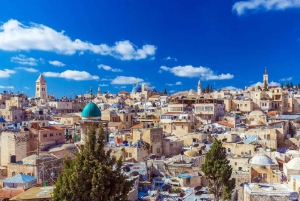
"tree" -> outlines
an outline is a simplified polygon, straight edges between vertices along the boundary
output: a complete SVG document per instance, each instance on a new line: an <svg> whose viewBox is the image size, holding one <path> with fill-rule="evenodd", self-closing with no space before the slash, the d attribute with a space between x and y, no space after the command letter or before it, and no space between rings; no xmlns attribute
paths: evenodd
<svg viewBox="0 0 300 201"><path fill-rule="evenodd" d="M166 96L167 92L166 88L165 87L163 94L165 94Z"/></svg>
<svg viewBox="0 0 300 201"><path fill-rule="evenodd" d="M84 148L81 148L80 152L77 152L75 159L64 159L63 170L59 176L53 194L52 201L67 201L71 200L76 201L100 201L105 200L109 201L114 200L127 200L127 193L131 190L134 181L128 181L126 176L121 172L122 158L117 160L114 156L111 156L111 150L107 151L104 150L104 133L102 124L95 124L89 127L88 137L85 144ZM95 126L99 126L99 134L96 136Z"/></svg>
<svg viewBox="0 0 300 201"><path fill-rule="evenodd" d="M264 82L264 91L268 91L268 84L266 80Z"/></svg>
<svg viewBox="0 0 300 201"><path fill-rule="evenodd" d="M210 88L209 83L206 87L205 92L208 93L209 93Z"/></svg>
<svg viewBox="0 0 300 201"><path fill-rule="evenodd" d="M211 193L215 195L215 200L218 201L222 198L224 200L230 199L231 197L231 193L235 186L235 180L234 178L230 179L232 173L232 169L230 165L229 164L229 160L225 157L227 156L226 152L226 148L222 147L222 143L220 140L216 139L212 146L210 150L206 153L205 162L201 165L201 169L204 174L208 182L208 186Z"/></svg>

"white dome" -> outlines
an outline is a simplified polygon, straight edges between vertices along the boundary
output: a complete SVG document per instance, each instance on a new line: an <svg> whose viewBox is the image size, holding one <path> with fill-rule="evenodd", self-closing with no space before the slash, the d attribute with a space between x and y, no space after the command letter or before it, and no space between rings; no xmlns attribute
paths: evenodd
<svg viewBox="0 0 300 201"><path fill-rule="evenodd" d="M287 163L286 165L288 169L296 170L300 170L300 157L296 157L298 158L294 158Z"/></svg>
<svg viewBox="0 0 300 201"><path fill-rule="evenodd" d="M255 156L251 159L250 159L249 163L253 165L257 165L262 166L272 165L274 164L270 158L268 156L264 155L257 155Z"/></svg>

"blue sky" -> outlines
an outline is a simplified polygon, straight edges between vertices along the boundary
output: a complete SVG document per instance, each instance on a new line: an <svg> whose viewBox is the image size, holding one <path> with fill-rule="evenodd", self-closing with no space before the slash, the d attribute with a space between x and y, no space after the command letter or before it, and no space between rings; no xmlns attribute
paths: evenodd
<svg viewBox="0 0 300 201"><path fill-rule="evenodd" d="M160 1L104 0L100 1L58 0L45 1L21 0L12 1L8 0L1 0L0 8L0 90L22 91L33 97L35 92L35 82L40 73L44 74L48 84L48 93L60 97L64 95L68 97L87 92L91 85L96 92L97 86L101 87L102 92L107 91L114 93L122 90L131 91L132 85L138 82L150 83L158 91L163 91L166 87L169 92L173 92L197 88L197 83L200 78L203 88L208 84L213 86L217 89L233 86L237 88L242 88L261 82L264 68L268 68L269 80L273 84L292 82L296 84L300 83L298 72L300 60L300 0L256 0L236 1L232 0L220 1L213 0L209 1L199 0L182 1L168 0Z"/></svg>

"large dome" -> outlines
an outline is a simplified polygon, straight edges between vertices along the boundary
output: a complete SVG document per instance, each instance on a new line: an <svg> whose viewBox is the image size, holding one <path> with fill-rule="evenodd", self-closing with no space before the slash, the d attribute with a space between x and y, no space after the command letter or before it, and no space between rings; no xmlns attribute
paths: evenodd
<svg viewBox="0 0 300 201"><path fill-rule="evenodd" d="M81 116L84 117L88 118L89 117L101 117L101 112L97 105L95 103L91 102L89 102L84 108L82 111L82 112Z"/></svg>
<svg viewBox="0 0 300 201"><path fill-rule="evenodd" d="M300 157L295 157L297 158L294 158L287 163L288 170L289 169L296 170L300 170Z"/></svg>
<svg viewBox="0 0 300 201"><path fill-rule="evenodd" d="M248 162L253 165L263 166L274 165L274 161L273 163L272 161L268 156L264 155L257 155L255 156Z"/></svg>
<svg viewBox="0 0 300 201"><path fill-rule="evenodd" d="M142 90L142 89L141 85L137 85L133 87L132 91L133 93L137 92L141 92Z"/></svg>

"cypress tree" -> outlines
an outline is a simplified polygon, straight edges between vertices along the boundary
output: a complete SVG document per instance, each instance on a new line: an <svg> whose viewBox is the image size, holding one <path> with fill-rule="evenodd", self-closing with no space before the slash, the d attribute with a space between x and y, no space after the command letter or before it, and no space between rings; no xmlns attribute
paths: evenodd
<svg viewBox="0 0 300 201"><path fill-rule="evenodd" d="M209 83L206 87L206 88L205 92L208 93L209 93L210 88Z"/></svg>
<svg viewBox="0 0 300 201"><path fill-rule="evenodd" d="M226 200L231 198L231 193L235 186L235 180L234 178L230 179L232 173L232 169L230 165L229 164L229 160L225 157L227 156L226 152L226 148L223 147L221 141L217 139L215 139L215 141L212 146L210 150L206 153L205 162L201 165L201 169L204 174L208 182L208 186L210 190L210 194L211 193L215 196L214 200L218 201L221 199Z"/></svg>
<svg viewBox="0 0 300 201"><path fill-rule="evenodd" d="M166 88L165 87L163 94L165 94L166 96L167 92Z"/></svg>
<svg viewBox="0 0 300 201"><path fill-rule="evenodd" d="M105 138L102 124L97 124L89 127L88 137L84 147L80 151L76 153L76 157L73 159L64 159L63 170L57 181L53 194L53 201L104 201L117 200L115 201L127 200L127 195L133 185L133 181L128 181L126 176L122 174L121 170L122 162L122 158L117 160L114 156L111 156L111 150L107 151L104 150L104 140ZM98 135L96 136L95 126L100 126Z"/></svg>

